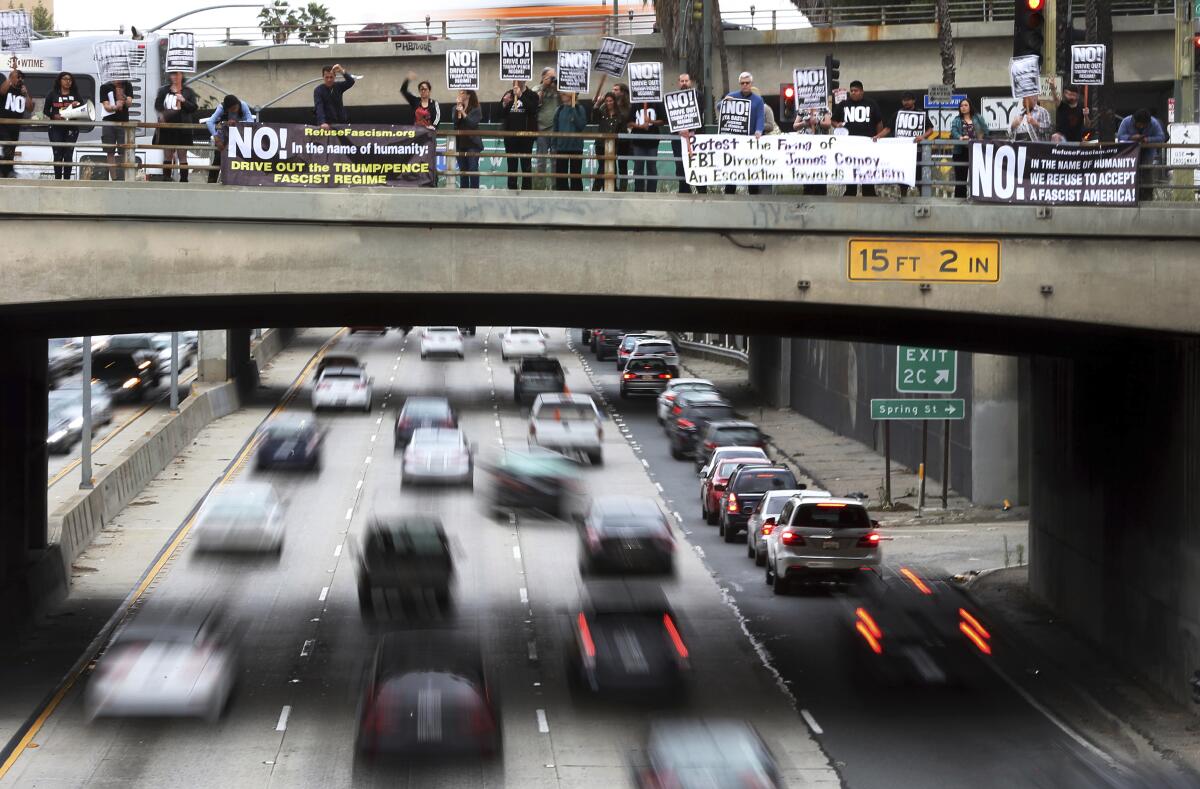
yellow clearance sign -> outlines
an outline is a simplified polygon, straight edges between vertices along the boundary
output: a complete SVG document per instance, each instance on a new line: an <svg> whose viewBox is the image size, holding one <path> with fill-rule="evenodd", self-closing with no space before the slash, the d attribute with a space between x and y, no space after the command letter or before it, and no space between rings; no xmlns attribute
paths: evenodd
<svg viewBox="0 0 1200 789"><path fill-rule="evenodd" d="M1000 279L1000 240L959 239L877 238L851 238L848 243L847 273L850 281L909 281L977 283L997 283Z"/></svg>

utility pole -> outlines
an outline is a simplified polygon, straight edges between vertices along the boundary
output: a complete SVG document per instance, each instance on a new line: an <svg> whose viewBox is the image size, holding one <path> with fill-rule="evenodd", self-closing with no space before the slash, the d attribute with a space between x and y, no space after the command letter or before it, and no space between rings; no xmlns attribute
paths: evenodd
<svg viewBox="0 0 1200 789"><path fill-rule="evenodd" d="M1200 4L1200 0L1175 0L1175 83L1174 96L1176 121L1186 123L1197 121L1197 76L1195 72L1197 59L1196 24ZM1194 172L1188 168L1171 170L1173 187L1172 196L1176 199L1191 199L1192 192L1186 188L1194 184Z"/></svg>
<svg viewBox="0 0 1200 789"><path fill-rule="evenodd" d="M713 81L712 66L712 58L713 36L712 32L714 11L713 6L715 0L703 0L702 27L703 81L704 88L707 93L707 99L704 109L704 117L706 125L715 123L714 110L717 89Z"/></svg>
<svg viewBox="0 0 1200 789"><path fill-rule="evenodd" d="M1044 3L1044 42L1043 56L1041 64L1041 75L1052 83L1057 79L1057 56L1058 52L1057 41L1058 30L1057 25L1057 3L1051 0ZM1055 107L1051 106L1047 108L1053 113Z"/></svg>

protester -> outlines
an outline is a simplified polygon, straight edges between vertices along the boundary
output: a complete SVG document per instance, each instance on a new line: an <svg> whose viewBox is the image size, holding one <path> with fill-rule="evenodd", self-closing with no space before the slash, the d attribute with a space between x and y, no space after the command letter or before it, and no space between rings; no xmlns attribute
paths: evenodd
<svg viewBox="0 0 1200 789"><path fill-rule="evenodd" d="M184 84L184 76L182 72L174 71L169 73L169 83L160 88L155 100L155 109L159 112L159 122L178 124L195 124L198 105L198 97L192 89ZM176 163L180 165L179 173L179 182L184 183L188 182L187 149L194 141L193 129L188 128L157 129L156 137L160 145L171 146L164 150L164 164ZM161 179L169 181L174 180L173 174L165 168Z"/></svg>
<svg viewBox="0 0 1200 789"><path fill-rule="evenodd" d="M985 119L975 114L969 98L964 98L959 105L959 115L952 121L949 139L967 141L984 139L989 132ZM955 178L955 191L955 198L967 198L969 189L969 143L953 146L953 155Z"/></svg>
<svg viewBox="0 0 1200 789"><path fill-rule="evenodd" d="M763 122L764 135L772 135L781 133L781 130L776 121L775 115L771 106L764 101L763 106L764 119ZM757 86L753 86L751 92L761 97L761 91Z"/></svg>
<svg viewBox="0 0 1200 789"><path fill-rule="evenodd" d="M413 109L415 126L436 130L441 121L440 104L431 96L432 88L430 81L423 80L418 83L418 90L419 96L414 96L408 89L410 81L417 78L415 72L410 71L401 86L401 93Z"/></svg>
<svg viewBox="0 0 1200 789"><path fill-rule="evenodd" d="M830 135L832 131L832 121L831 114L827 108L801 110L797 113L792 126L793 131L801 134L822 135ZM827 184L805 184L802 191L806 195L827 195Z"/></svg>
<svg viewBox="0 0 1200 789"><path fill-rule="evenodd" d="M634 192L658 192L658 166L657 157L659 146L659 139L638 139L631 144L634 158ZM661 131L661 127L667 123L665 107L661 102L652 102L636 108L629 123L629 130L631 134L642 136L649 135L658 135Z"/></svg>
<svg viewBox="0 0 1200 789"><path fill-rule="evenodd" d="M477 131L482 118L482 111L475 90L459 90L458 99L455 109L454 128L459 131ZM462 172L478 173L480 154L483 149L483 141L479 135L461 135L456 138L457 161L458 169ZM479 189L479 175L459 175L459 187L467 189Z"/></svg>
<svg viewBox="0 0 1200 789"><path fill-rule="evenodd" d="M758 138L762 136L764 129L764 101L753 89L753 75L749 72L742 72L739 76L739 90L733 91L727 94L725 98L741 98L750 100L750 117L748 134ZM761 192L760 187L751 185L747 187L748 194L754 195ZM725 194L735 194L736 186L728 183L724 190Z"/></svg>
<svg viewBox="0 0 1200 789"><path fill-rule="evenodd" d="M545 133L552 131L559 101L556 72L553 67L544 67L541 73L540 83L535 92L539 102L535 105L537 130L542 133L537 137L537 157L536 168L538 174L545 174L555 171L548 155L553 147L551 138Z"/></svg>
<svg viewBox="0 0 1200 789"><path fill-rule="evenodd" d="M32 103L28 89L24 82L24 75L22 71L14 68L0 86L0 95L4 95L4 104L0 111L0 118L9 119L20 119L29 117L32 110ZM11 161L15 159L17 142L20 135L20 126L16 124L0 125L0 140L15 143L10 145L4 145L0 151L4 160ZM0 178L16 178L13 164L0 165Z"/></svg>
<svg viewBox="0 0 1200 789"><path fill-rule="evenodd" d="M851 136L868 137L876 141L885 134L882 115L878 106L872 99L865 98L863 82L855 80L850 83L847 100L835 105L833 116L833 126L845 128ZM864 197L872 197L877 194L873 184L864 184L862 191ZM858 196L858 184L848 184L845 189L845 196Z"/></svg>
<svg viewBox="0 0 1200 789"><path fill-rule="evenodd" d="M617 140L617 167L619 176L616 189L620 192L625 192L629 162L628 157L632 155L632 142L627 133L628 124L632 114L629 89L625 83L615 83L612 90L617 102L617 108L622 120L622 127L623 138Z"/></svg>
<svg viewBox="0 0 1200 789"><path fill-rule="evenodd" d="M208 183L217 183L219 177L223 151L228 147L228 127L240 123L250 123L254 121L254 117L248 104L233 95L225 95L221 105L205 122L212 139L214 147L214 152L212 164L216 169L210 170L208 176Z"/></svg>
<svg viewBox="0 0 1200 789"><path fill-rule="evenodd" d="M1055 142L1068 142L1081 143L1086 129L1091 127L1090 109L1085 106L1080 106L1078 92L1074 87L1064 86L1062 99L1057 108L1056 115L1056 130L1052 137ZM1052 83L1052 89L1056 95L1056 88Z"/></svg>
<svg viewBox="0 0 1200 789"><path fill-rule="evenodd" d="M892 122L890 126L886 126L881 137L891 136L899 128L899 113L904 112L915 112L919 111L916 106L916 95L909 91L904 91L901 96L901 106L892 117ZM930 139L935 133L933 129L927 128L926 133L915 139L919 141ZM907 184L899 184L900 196L906 196L910 188Z"/></svg>
<svg viewBox="0 0 1200 789"><path fill-rule="evenodd" d="M1036 96L1025 96L1022 100L1022 107L1010 125L1010 138L1019 141L1048 141L1054 132L1049 112L1038 104Z"/></svg>
<svg viewBox="0 0 1200 789"><path fill-rule="evenodd" d="M559 177L555 178L555 190L583 191L582 174L583 137L554 137L552 151L559 155L569 155L576 158L555 158L554 163L554 171ZM587 116L583 107L577 104L577 94L560 90L552 130L557 133L581 133L587 128ZM561 177L570 173L573 177L567 178Z"/></svg>
<svg viewBox="0 0 1200 789"><path fill-rule="evenodd" d="M539 97L524 81L514 81L513 87L502 96L500 104L501 127L506 131L515 132L538 132ZM509 175L507 187L511 190L516 190L519 182L521 188L527 191L532 189L532 179L529 175L533 168L531 157L534 147L535 138L531 136L506 136L504 140ZM518 179L513 174L519 172L527 173L526 177Z"/></svg>
<svg viewBox="0 0 1200 789"><path fill-rule="evenodd" d="M1145 144L1162 144L1167 140L1161 123L1145 108L1141 108L1122 120L1117 131L1117 142L1134 142L1142 144L1139 161L1139 200L1153 200L1155 184L1158 180L1158 149L1145 148Z"/></svg>
<svg viewBox="0 0 1200 789"><path fill-rule="evenodd" d="M62 110L80 106L87 100L79 90L72 74L64 71L57 76L51 90L44 100L43 115L49 120L63 120L61 114ZM52 147L52 156L55 163L53 177L57 180L69 180L72 174L73 148L64 145ZM80 132L78 127L51 126L47 132L51 143L76 143Z"/></svg>
<svg viewBox="0 0 1200 789"><path fill-rule="evenodd" d="M129 112L134 100L134 88L129 80L114 80L103 84L100 88L101 103L104 110L109 114L102 117L102 121L114 123L126 123L130 120ZM105 151L110 180L126 180L125 169L116 167L118 156L116 147L106 147ZM102 128L101 141L106 146L115 146L124 143L124 130L118 127L107 126Z"/></svg>
<svg viewBox="0 0 1200 789"><path fill-rule="evenodd" d="M603 100L593 104L593 120L602 134L618 134L625 131L625 125L618 110L616 97L611 91L605 94ZM603 142L598 140L596 144L597 168L597 174L592 183L592 191L603 191L605 180L604 175L616 176L616 161L603 159L604 149Z"/></svg>
<svg viewBox="0 0 1200 789"><path fill-rule="evenodd" d="M675 158L679 193L689 193L693 192L693 187L686 182L684 167L682 162L685 142L693 136L693 132L689 130L679 132L678 136L672 140L672 151ZM695 87L690 73L683 72L678 75L678 90L689 90ZM698 186L694 189L699 193L707 193L707 186ZM705 106L704 100L698 89L697 96L701 107Z"/></svg>
<svg viewBox="0 0 1200 789"><path fill-rule="evenodd" d="M354 77L339 64L322 67L322 82L314 90L314 107L317 125L326 130L331 129L333 125L344 125L349 123L349 116L344 105L344 95L355 83ZM343 76L343 80L337 83L336 78L339 74Z"/></svg>

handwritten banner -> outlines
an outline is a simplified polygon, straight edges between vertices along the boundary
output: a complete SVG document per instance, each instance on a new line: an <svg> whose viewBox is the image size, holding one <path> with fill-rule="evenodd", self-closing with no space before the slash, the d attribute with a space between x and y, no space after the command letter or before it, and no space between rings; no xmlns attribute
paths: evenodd
<svg viewBox="0 0 1200 789"><path fill-rule="evenodd" d="M849 136L787 134L760 137L724 134L697 134L687 149L684 162L687 183L694 185L877 184L901 184L914 185L916 176L917 146L910 140L884 138L876 142L869 138Z"/></svg>

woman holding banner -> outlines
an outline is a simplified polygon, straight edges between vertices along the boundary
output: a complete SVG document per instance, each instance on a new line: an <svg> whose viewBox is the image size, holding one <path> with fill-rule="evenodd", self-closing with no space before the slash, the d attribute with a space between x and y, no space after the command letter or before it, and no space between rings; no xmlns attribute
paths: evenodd
<svg viewBox="0 0 1200 789"><path fill-rule="evenodd" d="M459 131L477 131L482 118L482 113L476 91L472 90L459 90L455 111L454 128ZM478 173L480 154L483 149L482 137L476 135L459 135L456 140L458 169L462 172ZM459 175L459 187L465 189L479 189L479 175Z"/></svg>
<svg viewBox="0 0 1200 789"><path fill-rule="evenodd" d="M959 105L959 115L951 122L950 139L964 142L953 147L953 154L955 178L955 198L966 198L969 193L969 141L984 139L989 132L986 122L983 117L975 114L969 98L964 98Z"/></svg>

